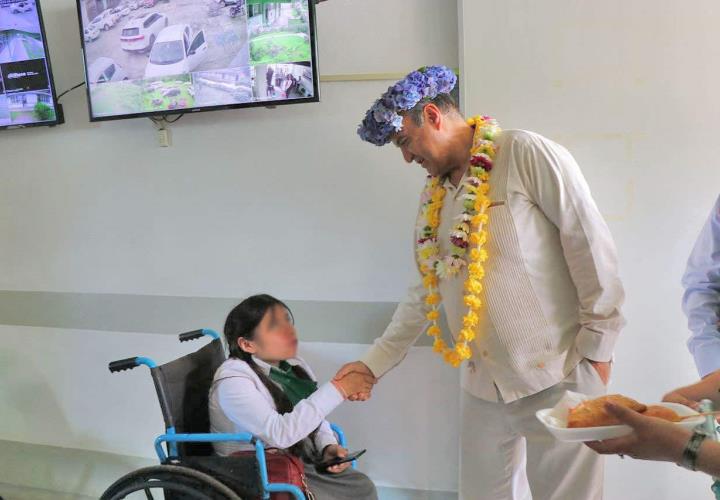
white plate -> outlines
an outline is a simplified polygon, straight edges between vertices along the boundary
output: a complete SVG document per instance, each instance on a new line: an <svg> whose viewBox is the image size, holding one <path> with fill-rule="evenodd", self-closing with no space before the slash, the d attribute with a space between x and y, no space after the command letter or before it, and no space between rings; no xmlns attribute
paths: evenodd
<svg viewBox="0 0 720 500"><path fill-rule="evenodd" d="M599 427L577 428L568 428L556 418L551 416L552 409L544 409L536 412L536 416L545 426L552 435L560 441L569 442L581 442L605 440L623 436L631 433L632 429L626 425L619 425ZM680 416L698 415L698 417L684 420L675 424L687 429L691 430L704 422L705 417L701 416L697 412L686 406L680 404L663 402L656 405L663 406L672 409Z"/></svg>

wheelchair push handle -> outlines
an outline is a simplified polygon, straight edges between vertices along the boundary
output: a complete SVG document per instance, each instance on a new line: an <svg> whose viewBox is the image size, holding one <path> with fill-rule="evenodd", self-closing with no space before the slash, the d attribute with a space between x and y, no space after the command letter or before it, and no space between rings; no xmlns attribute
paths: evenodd
<svg viewBox="0 0 720 500"><path fill-rule="evenodd" d="M152 359L144 357L131 357L133 358L128 358L114 361L109 363L108 367L111 373L115 373L121 371L129 370L141 365L149 366L147 367L151 368L155 368L157 365Z"/></svg>
<svg viewBox="0 0 720 500"><path fill-rule="evenodd" d="M185 342L190 341L206 336L210 337L213 339L219 339L220 337L218 333L213 330L209 329L199 329L179 334L178 337L180 342Z"/></svg>
<svg viewBox="0 0 720 500"><path fill-rule="evenodd" d="M187 332L179 334L179 341L182 342L191 341L202 337L203 335L202 330L195 330L193 331Z"/></svg>
<svg viewBox="0 0 720 500"><path fill-rule="evenodd" d="M131 357L133 358L128 358L120 360L113 361L109 363L109 369L111 373L132 369L138 366L136 357Z"/></svg>

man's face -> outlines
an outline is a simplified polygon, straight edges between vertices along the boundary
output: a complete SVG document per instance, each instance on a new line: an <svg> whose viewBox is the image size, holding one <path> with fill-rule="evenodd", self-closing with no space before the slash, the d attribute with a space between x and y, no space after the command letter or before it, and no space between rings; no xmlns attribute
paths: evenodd
<svg viewBox="0 0 720 500"><path fill-rule="evenodd" d="M442 132L442 127L434 123L428 123L426 119L420 127L408 116L403 116L402 129L394 135L392 141L401 151L406 162L410 163L415 162L427 171L430 176L444 176L451 170L452 166L448 164L445 136Z"/></svg>

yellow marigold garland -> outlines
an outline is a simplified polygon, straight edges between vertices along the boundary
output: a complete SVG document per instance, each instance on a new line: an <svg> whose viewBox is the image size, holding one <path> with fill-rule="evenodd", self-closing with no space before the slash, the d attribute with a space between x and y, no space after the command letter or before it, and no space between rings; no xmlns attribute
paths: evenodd
<svg viewBox="0 0 720 500"><path fill-rule="evenodd" d="M424 287L427 291L424 301L428 308L427 319L431 323L426 333L434 338L433 350L442 355L445 361L455 367L473 356L470 344L476 337L476 328L479 323L479 312L483 305L481 297L485 272L483 264L488 260L488 254L484 247L488 237L486 228L489 221L488 210L490 203L488 196L490 174L497 151L494 138L501 131L496 121L488 116L479 116L468 119L468 124L474 127L473 143L470 153L470 171L464 183L464 209L450 233L450 255L441 256L438 241L438 231L445 192L443 185L444 178L429 176L422 196L421 219L424 224L417 242L416 253ZM442 337L442 331L439 325L441 297L438 286L440 279L457 275L465 264L468 268L468 277L464 284L464 304L469 308L462 321L463 326L453 346L448 346Z"/></svg>

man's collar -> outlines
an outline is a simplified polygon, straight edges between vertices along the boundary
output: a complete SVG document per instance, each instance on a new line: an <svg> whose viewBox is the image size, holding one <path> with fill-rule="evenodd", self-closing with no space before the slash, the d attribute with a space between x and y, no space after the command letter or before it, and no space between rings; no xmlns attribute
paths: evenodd
<svg viewBox="0 0 720 500"><path fill-rule="evenodd" d="M462 188L469 174L469 169L466 169L457 186L452 183L449 175L445 177L443 183L443 187L447 189L457 190Z"/></svg>

